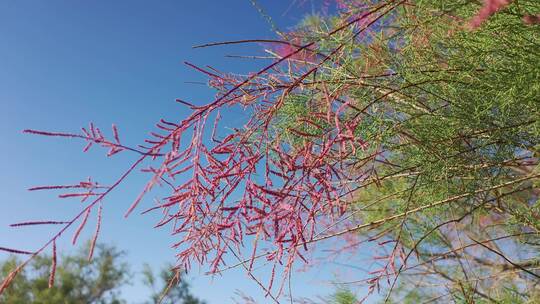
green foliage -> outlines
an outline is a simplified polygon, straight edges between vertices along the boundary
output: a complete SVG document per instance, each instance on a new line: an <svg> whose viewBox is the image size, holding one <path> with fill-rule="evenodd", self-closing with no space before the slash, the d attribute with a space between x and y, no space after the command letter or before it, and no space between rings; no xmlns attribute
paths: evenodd
<svg viewBox="0 0 540 304"><path fill-rule="evenodd" d="M173 265L163 268L157 277L154 273L151 267L146 263L143 267L144 284L152 289L151 299L152 300L146 303L156 304L160 303L167 304L204 304L205 302L200 300L190 293L189 288L189 283L181 277L177 277L178 274L171 271Z"/></svg>
<svg viewBox="0 0 540 304"><path fill-rule="evenodd" d="M128 303L120 297L120 289L130 282L132 275L127 264L124 260L126 254L112 246L98 244L93 258L88 262L87 254L89 243L74 254L61 257L57 266L55 283L52 289L48 287L51 264L51 256L38 256L16 277L12 283L0 297L0 303L19 304L35 303L52 304L67 304L76 303L99 304L115 304ZM169 270L162 270L159 276L155 277L150 267L145 264L143 272L144 284L151 288L152 293L147 303L204 304L204 302L198 299L190 293L188 283L184 280L172 281L170 288L166 288L173 278ZM0 281L10 273L20 261L16 257L11 257L0 263ZM163 294L163 300L159 302Z"/></svg>
<svg viewBox="0 0 540 304"><path fill-rule="evenodd" d="M341 289L337 291L333 294L330 304L354 304L358 303L358 301L355 295L350 290L346 289Z"/></svg>
<svg viewBox="0 0 540 304"><path fill-rule="evenodd" d="M130 275L127 264L121 260L125 254L113 247L102 245L97 246L95 257L89 262L87 258L88 246L80 250L77 254L63 257L57 268L55 284L52 288L48 288L49 273L51 266L51 258L47 256L36 257L15 279L12 284L0 297L0 302L13 304L40 303L52 304L57 303L81 303L114 304L126 303L119 296L120 287L127 283ZM1 264L1 274L4 278L15 266L19 260L15 258L10 258Z"/></svg>
<svg viewBox="0 0 540 304"><path fill-rule="evenodd" d="M307 95L299 94L286 96L283 102L283 106L276 113L272 126L276 135L282 140L294 146L300 146L308 142L305 135L312 136L318 136L322 134L324 128L328 126L328 123L322 119L318 118L309 118L320 127L310 124L305 123L301 119L307 117L306 104L309 104L312 97ZM298 118L296 121L292 120L293 117Z"/></svg>
<svg viewBox="0 0 540 304"><path fill-rule="evenodd" d="M525 275L519 265L525 265L537 273L536 262L540 260L537 234L540 230L539 182L540 106L540 26L524 24L522 16L540 14L540 2L531 0L515 1L473 31L463 25L478 12L478 1L417 0L413 5L399 7L384 23L361 39L350 39L354 29L329 38L324 36L329 24L336 23L334 18L306 19L301 28L313 40L320 40L318 50L324 53L340 45L344 45L339 55L340 64L324 63L316 76L323 85L306 88L293 97L294 107L286 107L277 125L291 127L307 112L303 108L318 106L325 112L323 100L330 96L351 101L352 106L343 116L361 115L362 119L354 134L368 143L368 147L344 161L359 162L358 168L369 176L357 189L353 208L357 221L365 223L381 222L373 230L361 233L367 237L377 236L389 240L397 240L404 253L411 253L410 258L403 267L419 264L430 275L402 276L390 297L398 303L415 303L427 300L444 302L452 299L459 303L499 301L505 303L530 303L538 293L536 277ZM519 264L511 264L494 251L473 242L508 237L496 246L498 252ZM425 264L443 253L447 254L430 266ZM290 142L300 145L306 137L300 137ZM469 246L467 250L458 249L465 245Z"/></svg>

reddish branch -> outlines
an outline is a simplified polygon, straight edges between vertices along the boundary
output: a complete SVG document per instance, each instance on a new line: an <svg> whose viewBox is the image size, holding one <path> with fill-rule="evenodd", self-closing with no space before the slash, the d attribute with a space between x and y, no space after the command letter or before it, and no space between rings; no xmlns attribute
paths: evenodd
<svg viewBox="0 0 540 304"><path fill-rule="evenodd" d="M71 242L76 242L92 211L97 204L97 223L89 255L91 259L101 227L102 200L145 160L158 160L158 166L142 169L153 176L127 211L125 217L135 210L146 194L156 186L165 183L171 187L171 193L145 212L161 209L163 217L155 227L170 226L178 241L172 246L178 250L178 266L189 269L193 263L209 265L211 272L218 272L228 254L234 255L253 279L253 263L257 257L263 256L274 265L268 288L258 282L274 300L271 292L276 267L283 265L283 273L287 275L296 259L303 260L309 244L396 219L401 219L412 213L470 196L466 194L412 209L388 218L351 227L320 237L321 223L337 224L345 213L354 192L370 174L376 174L374 167L379 151L360 164L350 156L371 146L357 131L365 113L342 96L347 87L330 94L326 87L311 89L305 81L327 65L339 65L338 56L346 44L340 44L327 54L316 53L319 41L303 43L299 41L286 42L271 40L245 40L225 43L267 42L280 44L277 60L255 73L244 77L222 73L210 67L203 68L186 62L187 65L209 77L209 84L217 90L216 98L210 103L198 106L186 101L177 101L193 110L189 116L179 122L159 121L157 128L138 150L121 144L116 126L112 126L113 139L107 139L100 130L92 124L80 134L24 130L25 133L56 137L78 138L87 141L86 152L93 144L109 149L108 156L124 151L136 152L141 157L109 187L101 186L89 180L75 185L34 187L29 190L53 190L80 189L85 192L60 194L61 198L78 197L93 199L72 220L65 222L43 221L18 223L11 226L65 224L53 237L35 252L30 252L0 247L4 251L32 256L8 276L0 288L0 293L6 288L23 266L49 246L53 245L53 266L56 262L56 240L69 228L79 221ZM354 14L343 24L327 34L326 39L349 28L357 29L350 38L355 39L406 1L388 1L360 14ZM274 130L273 126L290 96L304 93L318 96L319 104L305 105L307 113L287 130ZM241 129L235 129L219 139L220 110L235 106L247 109L252 115ZM403 252L396 241L394 249L385 259L389 261L379 278L397 272L394 260L401 258L404 263ZM492 3L481 11L478 23L506 5L509 1L486 1ZM247 238L255 243L246 264L239 253ZM387 90L374 103L398 91ZM285 131L297 139L294 143L286 139ZM373 279L371 291L378 285L378 279ZM52 267L50 285L55 281Z"/></svg>

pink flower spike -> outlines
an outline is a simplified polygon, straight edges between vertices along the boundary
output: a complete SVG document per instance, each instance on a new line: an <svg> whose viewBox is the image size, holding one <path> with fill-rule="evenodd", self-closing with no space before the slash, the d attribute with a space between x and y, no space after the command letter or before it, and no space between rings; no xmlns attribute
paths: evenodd
<svg viewBox="0 0 540 304"><path fill-rule="evenodd" d="M22 222L20 223L10 224L10 227L31 226L36 225L57 225L68 224L71 222L61 221L33 221L31 222Z"/></svg>
<svg viewBox="0 0 540 304"><path fill-rule="evenodd" d="M51 288L54 286L56 270L57 266L57 256L56 243L56 239L54 239L52 243L52 260L50 274L48 283L48 287Z"/></svg>
<svg viewBox="0 0 540 304"><path fill-rule="evenodd" d="M32 255L35 253L27 251L26 251L14 249L10 248L0 247L0 251L2 251L14 254Z"/></svg>

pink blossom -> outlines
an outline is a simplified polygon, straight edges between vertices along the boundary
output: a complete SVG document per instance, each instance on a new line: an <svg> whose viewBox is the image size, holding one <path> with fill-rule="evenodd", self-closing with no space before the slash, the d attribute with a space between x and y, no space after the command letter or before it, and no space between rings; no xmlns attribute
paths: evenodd
<svg viewBox="0 0 540 304"><path fill-rule="evenodd" d="M484 4L475 17L471 19L469 23L472 28L477 28L485 21L494 14L505 7L510 4L511 0L484 0Z"/></svg>
<svg viewBox="0 0 540 304"><path fill-rule="evenodd" d="M527 15L523 17L523 22L526 24L531 25L540 24L540 14L536 14L538 15Z"/></svg>

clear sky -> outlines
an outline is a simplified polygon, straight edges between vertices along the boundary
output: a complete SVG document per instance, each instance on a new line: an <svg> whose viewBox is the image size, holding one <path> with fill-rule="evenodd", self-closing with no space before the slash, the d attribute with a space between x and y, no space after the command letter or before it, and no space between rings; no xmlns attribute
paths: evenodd
<svg viewBox="0 0 540 304"><path fill-rule="evenodd" d="M49 239L54 230L41 228L12 229L7 226L11 223L28 220L63 220L71 218L82 206L77 200L58 200L53 193L38 193L25 191L31 186L47 184L68 184L80 181L89 176L105 184L112 182L128 167L133 157L126 153L108 159L103 149L82 153L83 143L78 141L23 135L21 131L28 128L56 131L76 131L91 122L109 131L111 123L118 124L123 142L135 145L141 142L159 119L178 120L189 113L173 100L178 97L202 104L212 98L213 93L208 87L184 83L188 81L205 81L204 77L181 64L185 60L201 65L209 64L224 71L247 72L256 69L259 64L253 61L223 58L227 54L251 54L261 46L256 45L193 50L191 46L203 43L227 40L274 37L268 24L247 0L107 1L54 1L4 0L0 3L0 184L0 246L30 250L35 249ZM128 252L128 260L136 273L145 261L156 268L173 260L174 252L168 247L174 240L166 230L152 230L157 217L135 215L123 220L123 214L144 184L144 176L138 175L119 188L105 202L101 241L113 244ZM190 275L194 294L213 303L230 303L235 290L240 289L266 304L260 290L241 271L233 271L213 280L198 273L196 268ZM312 296L330 294L334 289L324 282L335 275L323 264L307 274L295 274L294 291L297 295ZM294 25L310 7L295 7L285 13L291 1L261 0L261 4L282 28ZM131 286L124 289L124 296L132 303L140 302L148 293L140 284L140 278L136 275ZM70 235L66 235L60 245L63 252L69 252ZM84 237L90 238L93 228L88 228Z"/></svg>

